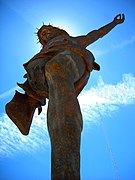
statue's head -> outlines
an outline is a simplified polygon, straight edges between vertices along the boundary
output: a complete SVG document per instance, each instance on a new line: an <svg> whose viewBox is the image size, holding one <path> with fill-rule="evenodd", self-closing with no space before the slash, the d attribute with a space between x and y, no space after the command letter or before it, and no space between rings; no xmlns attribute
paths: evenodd
<svg viewBox="0 0 135 180"><path fill-rule="evenodd" d="M68 33L62 29L55 27L51 25L44 25L38 30L37 34L39 39L39 41L43 46L51 39L57 36L62 35L68 35Z"/></svg>

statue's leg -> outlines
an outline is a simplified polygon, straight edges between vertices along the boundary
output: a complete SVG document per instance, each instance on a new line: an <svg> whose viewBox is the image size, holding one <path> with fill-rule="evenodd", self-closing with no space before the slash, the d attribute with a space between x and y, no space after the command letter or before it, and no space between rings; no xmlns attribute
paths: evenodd
<svg viewBox="0 0 135 180"><path fill-rule="evenodd" d="M76 64L67 56L61 54L58 55L46 64L46 76L49 88L49 101L47 123L51 141L51 154L52 158L51 167L51 172L52 180L80 180L80 146L82 126L82 117L79 105L75 91L74 87L74 83L75 79L79 78L79 75ZM84 70L84 65L81 61L79 65L83 65L82 70Z"/></svg>

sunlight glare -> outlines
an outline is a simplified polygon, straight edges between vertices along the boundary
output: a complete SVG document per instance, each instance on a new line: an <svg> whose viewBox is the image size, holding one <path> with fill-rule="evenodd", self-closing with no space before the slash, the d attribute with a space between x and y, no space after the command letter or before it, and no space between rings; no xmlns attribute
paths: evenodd
<svg viewBox="0 0 135 180"><path fill-rule="evenodd" d="M53 24L53 26L58 27L61 29L65 30L70 36L76 36L75 29L72 25L68 25L68 23L61 22L57 22L59 23Z"/></svg>

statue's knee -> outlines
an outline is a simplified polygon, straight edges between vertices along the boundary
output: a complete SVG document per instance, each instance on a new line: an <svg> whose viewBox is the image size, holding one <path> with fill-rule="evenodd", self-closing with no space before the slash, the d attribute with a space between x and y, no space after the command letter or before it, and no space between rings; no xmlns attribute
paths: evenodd
<svg viewBox="0 0 135 180"><path fill-rule="evenodd" d="M85 67L83 64L82 69L81 71L80 72L76 63L72 57L73 56L62 54L60 54L58 55L53 58L47 63L46 62L45 70L47 79L49 77L56 77L56 76L63 80L64 80L74 83L82 76L84 70L83 69Z"/></svg>
<svg viewBox="0 0 135 180"><path fill-rule="evenodd" d="M60 63L59 63L55 61L51 61L47 63L45 67L45 71L49 73L54 74L58 72L59 70L60 72L61 67Z"/></svg>
<svg viewBox="0 0 135 180"><path fill-rule="evenodd" d="M46 64L45 69L46 74L55 75L59 76L64 77L67 75L69 75L70 71L69 64L69 60L63 56L57 56L51 60Z"/></svg>

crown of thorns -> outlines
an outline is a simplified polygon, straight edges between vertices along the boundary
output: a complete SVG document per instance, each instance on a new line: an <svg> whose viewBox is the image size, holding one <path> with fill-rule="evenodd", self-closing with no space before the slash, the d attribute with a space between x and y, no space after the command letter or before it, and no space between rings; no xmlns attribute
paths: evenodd
<svg viewBox="0 0 135 180"><path fill-rule="evenodd" d="M55 29L55 36L61 35L65 35L63 34L68 35L69 35L65 30L58 28L60 27L55 27L49 24L50 25L44 25L44 24L38 29L37 27L37 31L38 30L36 34L37 34L39 42L43 45L45 44L44 40L42 38L42 34L43 30L48 29L51 31L52 29L54 31Z"/></svg>

